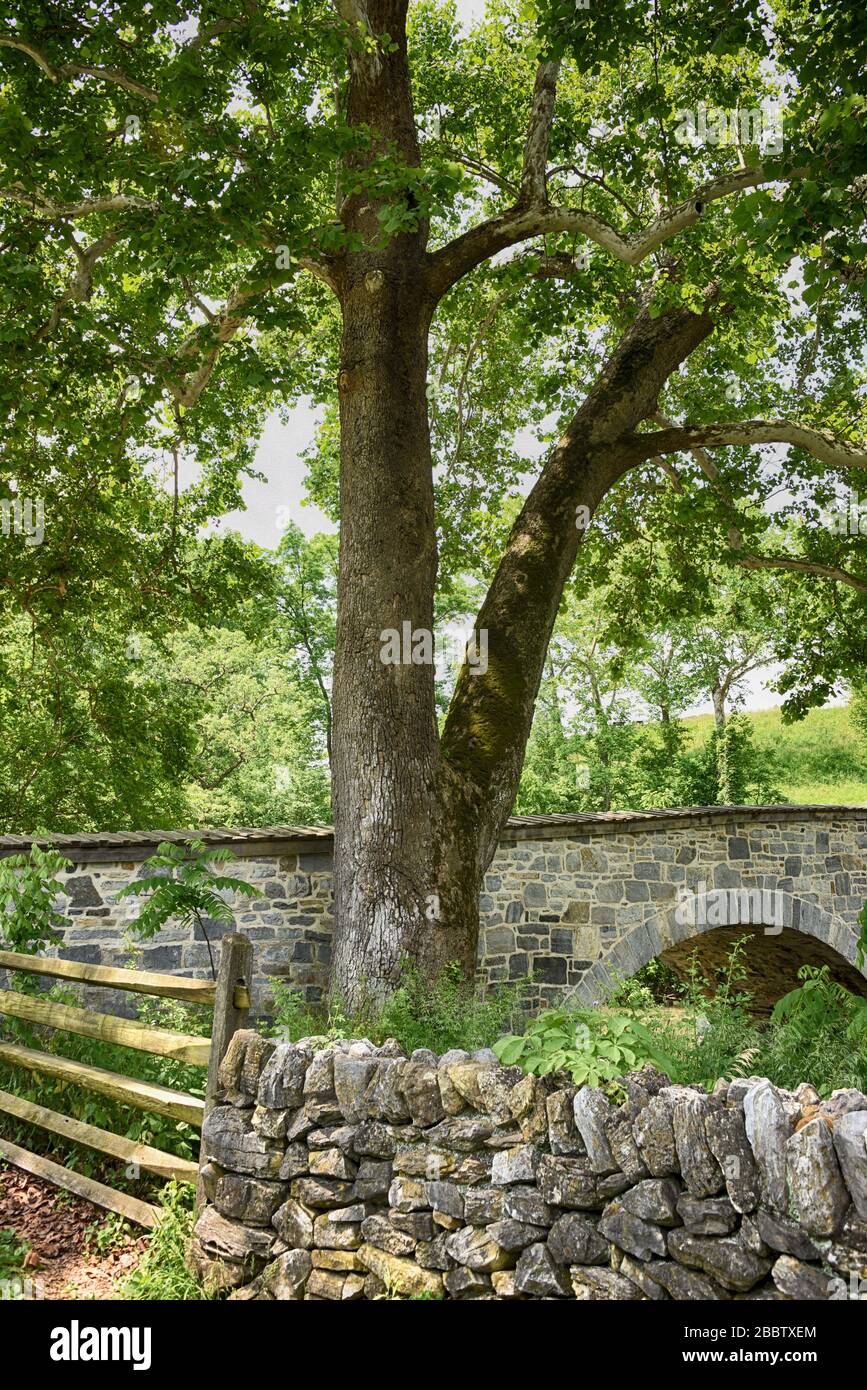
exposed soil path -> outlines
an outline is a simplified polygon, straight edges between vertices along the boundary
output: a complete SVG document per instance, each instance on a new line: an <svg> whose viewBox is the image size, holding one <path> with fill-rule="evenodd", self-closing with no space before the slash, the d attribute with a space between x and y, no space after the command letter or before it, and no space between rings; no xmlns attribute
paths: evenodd
<svg viewBox="0 0 867 1390"><path fill-rule="evenodd" d="M34 1282L36 1295L49 1300L78 1299L110 1300L116 1296L116 1285L134 1268L147 1244L146 1238L136 1234L123 1234L111 1240L110 1247L100 1254L97 1238L98 1232L108 1233L115 1221L112 1215L101 1208L57 1188L41 1179L10 1166L0 1166L0 1231L10 1230L30 1248L24 1262L23 1276Z"/></svg>

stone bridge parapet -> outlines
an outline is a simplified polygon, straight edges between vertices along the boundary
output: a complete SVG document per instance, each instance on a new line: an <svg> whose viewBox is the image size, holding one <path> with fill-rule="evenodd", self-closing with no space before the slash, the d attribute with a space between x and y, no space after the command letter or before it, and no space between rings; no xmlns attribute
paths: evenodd
<svg viewBox="0 0 867 1390"><path fill-rule="evenodd" d="M828 963L839 980L867 994L867 982L856 966L857 917L867 898L867 807L779 805L512 818L505 829L480 896L479 976L490 984L532 978L529 1003L542 1005L567 997L582 1003L605 997L617 983L660 955L681 974L693 949L707 971L721 963L733 940L746 935L749 985L763 1008L794 984L798 965ZM237 924L256 943L255 1005L269 1012L274 977L293 984L314 1002L327 986L332 930L331 866L332 832L325 827L282 827L54 836L50 840L75 865L67 878L65 952L70 957L108 965L126 964L131 950L126 930L139 911L134 901L114 902L115 891L141 873L141 864L162 839L182 840L193 834L211 844L230 847L239 859L234 871L261 887L261 896L238 903ZM138 947L144 968L202 976L208 972L207 949L200 935L168 925L155 942ZM0 856L28 848L29 838L0 836ZM218 936L226 928L212 922L208 933Z"/></svg>

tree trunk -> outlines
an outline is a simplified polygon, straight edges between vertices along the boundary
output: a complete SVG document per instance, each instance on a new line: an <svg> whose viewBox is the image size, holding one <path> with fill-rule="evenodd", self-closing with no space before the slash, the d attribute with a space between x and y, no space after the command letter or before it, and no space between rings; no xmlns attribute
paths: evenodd
<svg viewBox="0 0 867 1390"><path fill-rule="evenodd" d="M727 722L726 702L727 690L724 684L719 683L712 688L712 694L716 739L716 765L719 802L724 805L732 802L731 780L729 762L729 750L726 736Z"/></svg>
<svg viewBox="0 0 867 1390"><path fill-rule="evenodd" d="M348 123L375 132L371 145L349 160L339 186L350 190L339 211L350 240L333 267L344 320L339 388L341 433L341 539L333 697L333 765L335 926L331 989L353 1006L385 996L399 981L406 960L431 982L453 960L470 981L476 962L479 889L516 796L544 662L564 586L583 535L576 516L590 516L617 478L645 456L646 441L634 430L656 410L658 393L670 374L713 329L711 317L677 309L653 319L641 309L558 442L521 510L475 626L487 639L487 669L462 668L441 739L437 731L431 646L437 556L426 388L428 331L438 298L449 287L439 260L426 252L427 228L422 219L386 242L376 214L386 203L364 172L383 150L396 150L408 166L419 163L403 25L408 0L337 0L344 17L362 16L372 35L389 34L389 45L358 47L351 56L346 108ZM533 101L542 114L550 95L545 79ZM412 184L404 194L405 211L412 212ZM394 635L398 653L384 645Z"/></svg>
<svg viewBox="0 0 867 1390"><path fill-rule="evenodd" d="M346 201L341 213L348 231L362 237L367 249L345 255L340 282L343 328L339 389L341 436L341 536L333 699L333 799L335 830L335 931L331 989L353 1005L382 997L398 984L404 960L432 978L452 959L471 977L478 925L479 865L470 827L444 776L436 720L432 642L437 557L427 399L427 342L432 306L426 285L426 226L393 238L384 248L373 199L358 193ZM397 47L367 63L361 58L351 71L347 107L351 123L370 125L412 165L418 162L401 10L398 0L381 0L366 7L374 33L389 32ZM401 649L396 665L388 645L387 633L396 634Z"/></svg>

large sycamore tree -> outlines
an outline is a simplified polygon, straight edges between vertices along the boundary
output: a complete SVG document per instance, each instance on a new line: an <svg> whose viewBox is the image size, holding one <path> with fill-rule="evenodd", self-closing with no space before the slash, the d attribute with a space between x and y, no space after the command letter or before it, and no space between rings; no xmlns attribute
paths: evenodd
<svg viewBox="0 0 867 1390"><path fill-rule="evenodd" d="M667 508L668 526L716 562L721 523L739 563L791 566L798 557L770 551L762 498L775 471L813 508L866 476L862 281L865 181L863 20L851 6L780 0L492 0L485 20L470 26L450 2L396 0L151 0L9 0L0 30L4 475L48 504L44 546L16 552L12 589L33 607L85 605L100 555L93 534L161 459L198 462L204 486L231 503L264 413L303 394L331 404L314 473L339 458L340 557L332 735L336 927L333 983L350 1001L393 988L407 957L431 978L449 960L474 968L479 887L516 794L545 656L566 583L604 515ZM437 586L465 568L490 578L474 624L488 661L463 666L441 728L431 661L383 661L384 632L431 633ZM135 570L135 539L194 521L181 488L163 520L139 516L126 564ZM159 550L159 586L177 584L183 561L171 543ZM86 478L70 542L63 480ZM800 564L839 580L820 543ZM516 444L522 425L544 450Z"/></svg>

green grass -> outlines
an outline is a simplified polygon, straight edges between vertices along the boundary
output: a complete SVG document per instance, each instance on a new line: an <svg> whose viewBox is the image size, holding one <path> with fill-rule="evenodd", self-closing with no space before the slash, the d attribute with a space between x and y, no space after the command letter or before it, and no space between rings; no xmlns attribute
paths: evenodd
<svg viewBox="0 0 867 1390"><path fill-rule="evenodd" d="M148 1247L135 1270L115 1289L114 1297L121 1301L202 1301L214 1298L216 1293L202 1288L186 1264L186 1249L195 1221L195 1188L190 1184L168 1182L160 1195L161 1218L149 1239Z"/></svg>
<svg viewBox="0 0 867 1390"><path fill-rule="evenodd" d="M756 748L772 753L776 761L775 781L786 799L792 803L843 804L867 805L867 742L850 719L848 706L814 709L803 720L793 724L783 724L779 707L747 712L754 731ZM696 745L706 740L712 731L713 720L711 715L687 717L684 721Z"/></svg>
<svg viewBox="0 0 867 1390"><path fill-rule="evenodd" d="M390 997L349 1014L338 998L321 1005L310 1005L298 989L276 978L271 981L274 997L273 1035L284 1040L320 1035L334 1039L367 1038L378 1044L395 1037L409 1054L416 1048L426 1047L440 1054L457 1047L472 1051L489 1046L500 1036L505 1025L520 1015L524 983L500 984L487 991L480 983L467 990L456 965L447 965L432 985L407 966L404 970L401 984Z"/></svg>

